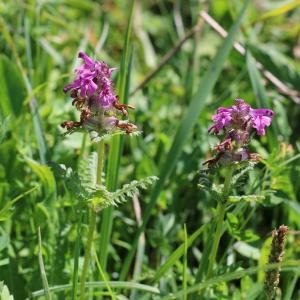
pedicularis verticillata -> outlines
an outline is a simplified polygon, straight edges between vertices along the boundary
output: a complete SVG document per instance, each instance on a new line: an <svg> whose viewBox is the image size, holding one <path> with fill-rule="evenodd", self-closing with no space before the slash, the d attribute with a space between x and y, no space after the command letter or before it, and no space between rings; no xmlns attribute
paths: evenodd
<svg viewBox="0 0 300 300"><path fill-rule="evenodd" d="M222 232L223 223L229 195L231 188L231 182L234 172L238 167L251 161L255 162L259 160L259 155L255 153L251 153L249 149L249 144L251 139L255 132L260 136L265 135L265 131L266 127L270 126L275 113L268 108L258 109L254 109L242 99L235 99L235 105L228 108L221 107L217 110L217 114L213 115L212 119L214 123L208 130L208 132L218 135L221 139L220 143L213 149L215 156L203 164L207 164L209 169L215 168L222 165L226 170L223 188L218 203L214 239L212 243L207 270L207 278L211 277Z"/></svg>
<svg viewBox="0 0 300 300"><path fill-rule="evenodd" d="M133 181L114 192L108 191L102 179L105 168L104 155L104 138L119 134L124 134L133 135L137 134L136 127L133 123L129 122L127 109L133 109L133 106L121 104L118 97L115 92L111 78L112 74L117 68L109 68L105 62L101 61L95 61L81 51L77 57L83 59L83 64L75 70L75 80L64 88L65 93L70 92L72 103L80 113L80 121L65 121L60 125L68 131L65 133L72 133L76 131L86 131L90 133L92 141L98 143L98 150L91 155L82 166L77 175L74 171L59 164L60 174L64 174L69 189L77 199L77 205L79 213L82 212L85 207L89 207L89 227L86 242L84 259L80 281L80 300L86 299L85 292L85 281L89 272L89 264L97 220L97 216L99 212L109 206L118 204L125 201L127 197L132 197L138 193L140 189L145 189L157 179L154 175L138 181L134 180ZM77 299L78 263L78 256L80 251L75 249L74 261L73 292L72 299ZM81 224L81 219L79 216L78 227L77 233L80 232Z"/></svg>
<svg viewBox="0 0 300 300"><path fill-rule="evenodd" d="M133 132L136 128L136 126L127 120L120 120L118 117L118 112L122 114L123 116L128 117L127 108L133 109L133 106L122 104L119 103L119 99L114 90L111 77L116 68L109 68L107 64L102 61L94 61L84 53L80 52L78 56L80 58L85 62L79 68L75 70L76 77L73 82L65 86L64 91L66 93L70 91L73 99L72 103L80 112L80 121L67 121L62 123L61 126L71 132L78 128L83 128L90 131L92 130L101 133L112 131L118 128L125 130L128 134Z"/></svg>
<svg viewBox="0 0 300 300"><path fill-rule="evenodd" d="M222 129L224 138L214 149L217 154L215 158L205 162L210 166L217 164L223 164L237 163L251 159L252 160L256 160L258 159L257 155L249 152L248 147L253 132L256 131L258 135L265 135L265 128L271 125L272 119L274 115L273 111L269 109L254 109L243 100L241 99L235 99L236 104L229 108L220 107L212 118L215 124L209 128L208 132L220 135Z"/></svg>

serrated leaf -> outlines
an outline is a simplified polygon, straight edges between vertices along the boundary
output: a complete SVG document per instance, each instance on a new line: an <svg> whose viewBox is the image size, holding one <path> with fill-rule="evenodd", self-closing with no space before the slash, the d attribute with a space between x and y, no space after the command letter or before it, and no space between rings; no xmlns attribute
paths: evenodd
<svg viewBox="0 0 300 300"><path fill-rule="evenodd" d="M265 198L265 196L261 195L246 195L242 196L229 196L227 201L233 203L244 201L247 202L254 202L258 203L262 202Z"/></svg>
<svg viewBox="0 0 300 300"><path fill-rule="evenodd" d="M98 203L96 198L94 198L94 203L98 204L97 205L97 209L102 209L106 208L110 206L116 206L121 203L125 202L127 198L132 198L135 194L139 193L140 188L141 189L145 189L149 186L153 184L158 178L155 176L150 176L140 180L139 181L135 180L128 184L123 185L123 187L115 192L110 192L106 190L107 189L102 186L103 187L99 187L98 186L99 190L95 189L101 193L101 197L99 197L98 202Z"/></svg>
<svg viewBox="0 0 300 300"><path fill-rule="evenodd" d="M98 143L104 140L106 140L113 137L121 135L136 136L140 136L142 133L142 131L135 131L129 134L126 133L126 131L115 131L102 134L97 133L99 132L91 131L90 134L91 141L95 143Z"/></svg>

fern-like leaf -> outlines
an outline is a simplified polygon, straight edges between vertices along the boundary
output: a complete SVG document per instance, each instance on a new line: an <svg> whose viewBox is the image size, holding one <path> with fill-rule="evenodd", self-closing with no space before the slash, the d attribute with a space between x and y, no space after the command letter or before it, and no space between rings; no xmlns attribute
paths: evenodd
<svg viewBox="0 0 300 300"><path fill-rule="evenodd" d="M247 161L247 165L245 166L244 166L238 170L239 172L235 175L233 177L231 183L232 186L236 186L237 185L239 181L241 181L248 172L252 170L257 163L258 162L251 161Z"/></svg>
<svg viewBox="0 0 300 300"><path fill-rule="evenodd" d="M92 152L88 158L87 160L81 160L79 167L79 175L81 183L84 188L88 190L89 189L95 188L97 180L97 172L98 156L96 152Z"/></svg>
<svg viewBox="0 0 300 300"><path fill-rule="evenodd" d="M123 135L126 134L130 136L138 136L142 134L142 132L140 131L135 131L129 134L125 133L127 132L125 131L118 130L118 131L107 132L107 133L100 135L96 132L95 131L91 131L90 134L91 141L95 143L99 143L100 141L105 140L112 137L119 135Z"/></svg>
<svg viewBox="0 0 300 300"><path fill-rule="evenodd" d="M265 196L259 195L246 195L242 196L229 196L228 198L228 202L233 202L233 203L242 201L249 202L254 202L254 203L263 201L265 198Z"/></svg>
<svg viewBox="0 0 300 300"><path fill-rule="evenodd" d="M94 204L96 205L97 209L103 209L110 206L116 206L121 203L123 203L128 199L126 198L131 198L136 194L138 194L141 189L146 189L155 182L158 178L155 176L150 176L138 181L136 180L135 180L128 184L123 185L123 187L115 192L112 193L107 191L108 190L102 188L102 189L95 191L94 196L96 196L99 192L98 196L100 197L94 197ZM98 198L98 202L96 199Z"/></svg>

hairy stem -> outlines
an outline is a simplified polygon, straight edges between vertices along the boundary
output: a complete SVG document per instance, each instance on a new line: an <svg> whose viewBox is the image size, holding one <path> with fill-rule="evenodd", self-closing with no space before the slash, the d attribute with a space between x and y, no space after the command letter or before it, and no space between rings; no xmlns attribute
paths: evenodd
<svg viewBox="0 0 300 300"><path fill-rule="evenodd" d="M88 273L92 247L93 243L94 232L96 227L96 217L97 215L95 210L94 207L91 207L90 212L90 216L88 232L87 241L85 249L85 253L82 272L80 283L80 300L85 300L85 281ZM98 156L97 169L97 175L96 182L97 184L101 184L102 173L103 165L104 143L104 141L100 141L97 152Z"/></svg>
<svg viewBox="0 0 300 300"><path fill-rule="evenodd" d="M229 166L225 175L225 180L222 194L222 198L219 202L217 208L217 215L216 228L212 247L209 258L209 262L207 274L206 279L210 278L212 274L213 267L215 263L217 252L222 234L222 228L224 220L225 213L227 201L227 199L230 189L232 176L234 171L234 167L233 166Z"/></svg>

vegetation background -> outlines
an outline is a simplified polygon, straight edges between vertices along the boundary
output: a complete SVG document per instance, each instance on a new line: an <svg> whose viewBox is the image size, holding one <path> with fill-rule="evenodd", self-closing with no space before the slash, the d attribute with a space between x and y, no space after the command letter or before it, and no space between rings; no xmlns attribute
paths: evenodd
<svg viewBox="0 0 300 300"><path fill-rule="evenodd" d="M264 273L262 267L266 264L272 229L284 223L290 227L284 259L295 263L282 266L280 299L299 299L300 209L299 155L300 107L300 1L250 1L243 16L238 20L244 1L236 0L190 1L135 1L47 0L33 1L10 0L0 2L0 201L0 280L4 282L15 299L44 298L41 294L32 292L47 289L45 278L51 288L57 286L57 292L46 295L46 299L71 299L72 281L74 277L74 257L79 259L79 275L83 259L88 213L78 209L76 197L66 186L66 182L55 173L54 163L63 164L78 172L79 161L86 161L95 147L86 134L78 133L64 136L60 123L78 117L69 97L62 92L63 86L73 78L73 71L79 62L77 55L80 50L119 69L114 80L122 101L126 101L136 106L130 117L143 133L138 137L127 137L107 142L107 179L112 190L133 180L156 174L160 179L156 184L119 207L106 209L99 217L94 245L101 267L93 255L88 280L96 282L91 291L98 300L101 293L108 299L190 299L200 287L207 299L264 299L263 289ZM234 195L256 194L263 197L244 198L229 207L214 274L208 283L203 280L208 240L213 239L209 232L215 213L216 199L207 187L223 182L222 171L209 174L204 171L203 162L209 158L217 139L206 132L216 107L232 105L234 98L242 98L255 107L268 107L277 112L269 135L252 141L251 148L265 159L254 168L243 173L233 191ZM205 11L227 31L236 26L226 40L202 18ZM243 55L232 49L227 56L233 40L240 42L247 52ZM270 81L266 69L280 81L280 88ZM106 280L111 288L101 290L98 283ZM39 248L38 227L41 233L41 244ZM142 231L136 230L143 221ZM154 71L153 76L140 85ZM10 299L2 293L3 299Z"/></svg>

